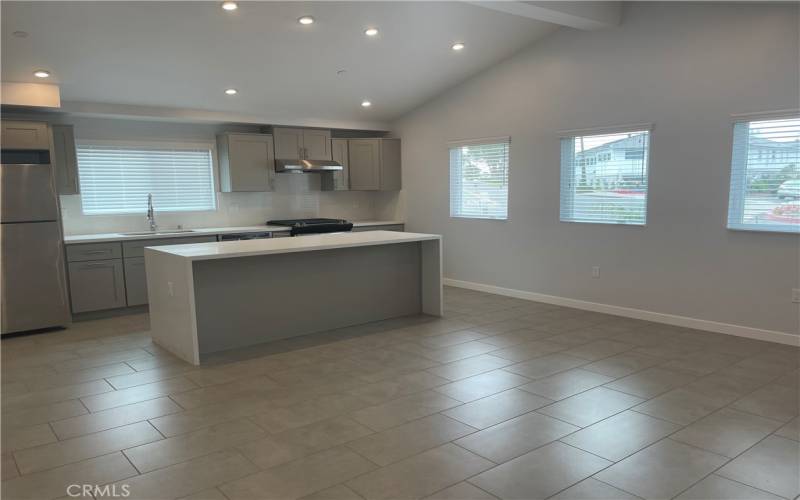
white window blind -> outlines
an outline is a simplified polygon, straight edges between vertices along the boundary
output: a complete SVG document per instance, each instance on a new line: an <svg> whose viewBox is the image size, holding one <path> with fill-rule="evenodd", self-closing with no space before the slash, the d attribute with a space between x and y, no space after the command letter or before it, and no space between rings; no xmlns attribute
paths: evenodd
<svg viewBox="0 0 800 500"><path fill-rule="evenodd" d="M158 144L143 146L110 145L104 144L79 144L77 150L82 209L84 214L146 213L148 193L152 193L156 211L206 211L215 209L215 197L212 154L211 146L198 145L167 146Z"/></svg>
<svg viewBox="0 0 800 500"><path fill-rule="evenodd" d="M648 181L649 139L650 134L647 129L626 132L564 137L561 141L561 171L560 216L561 221L593 223L645 225L646 213Z"/></svg>
<svg viewBox="0 0 800 500"><path fill-rule="evenodd" d="M800 232L800 117L796 118L756 121L743 121L734 123L731 182L729 203L728 228L735 229L788 232Z"/></svg>
<svg viewBox="0 0 800 500"><path fill-rule="evenodd" d="M510 138L496 138L483 141L472 141L460 143L451 143L449 147L450 167L450 217L506 220L508 216L508 191Z"/></svg>

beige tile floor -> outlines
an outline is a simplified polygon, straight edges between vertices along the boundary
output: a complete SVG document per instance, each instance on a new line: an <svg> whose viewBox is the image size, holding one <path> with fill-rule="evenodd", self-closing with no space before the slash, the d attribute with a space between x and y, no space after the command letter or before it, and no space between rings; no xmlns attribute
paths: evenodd
<svg viewBox="0 0 800 500"><path fill-rule="evenodd" d="M412 317L347 328L213 356L200 369L183 363L150 342L146 314L80 323L70 330L2 340L2 497L43 500L70 496L69 485L99 485L93 496L103 499L129 490L128 498L151 499L463 499L627 499L634 498L729 499L792 499L800 495L800 431L798 427L798 348L448 288L445 318Z"/></svg>

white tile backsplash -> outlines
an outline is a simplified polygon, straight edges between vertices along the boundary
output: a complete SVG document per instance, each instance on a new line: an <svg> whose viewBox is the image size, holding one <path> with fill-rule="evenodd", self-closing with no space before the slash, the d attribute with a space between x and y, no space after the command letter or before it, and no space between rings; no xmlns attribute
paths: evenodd
<svg viewBox="0 0 800 500"><path fill-rule="evenodd" d="M172 229L179 225L188 228L260 225L271 219L318 217L344 218L351 220L375 220L387 212L382 208L385 197L396 198L396 194L372 192L320 192L320 174L276 173L275 191L263 193L217 193L217 210L201 212L158 212L158 199L155 203L157 224L163 229ZM48 119L55 123L68 123L74 125L77 143L86 140L163 141L197 141L214 142L216 135L227 131L248 132L260 132L261 126L253 125L187 123L55 115ZM148 229L145 213L125 215L86 215L82 213L80 195L63 195L61 199L63 226L66 235L140 231Z"/></svg>
<svg viewBox="0 0 800 500"><path fill-rule="evenodd" d="M368 192L319 192L319 176L315 174L279 174L276 178L275 191L262 193L217 193L217 210L200 212L158 212L158 201L155 201L157 223L161 229L175 228L179 225L186 228L260 225L271 219L319 217L344 218L351 220L370 220L377 219L376 198L380 193ZM148 230L148 224L144 213L124 215L86 215L82 213L80 195L65 195L61 197L62 216L65 235L88 234Z"/></svg>

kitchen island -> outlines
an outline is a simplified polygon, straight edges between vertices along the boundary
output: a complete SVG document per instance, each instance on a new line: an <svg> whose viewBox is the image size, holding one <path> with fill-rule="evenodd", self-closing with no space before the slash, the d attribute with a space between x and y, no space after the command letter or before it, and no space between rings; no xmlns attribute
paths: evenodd
<svg viewBox="0 0 800 500"><path fill-rule="evenodd" d="M319 234L292 238L265 239L152 247L145 249L148 294L150 298L151 336L156 343L182 359L199 365L203 355L327 330L415 314L442 315L442 288L441 235L384 231L368 232Z"/></svg>

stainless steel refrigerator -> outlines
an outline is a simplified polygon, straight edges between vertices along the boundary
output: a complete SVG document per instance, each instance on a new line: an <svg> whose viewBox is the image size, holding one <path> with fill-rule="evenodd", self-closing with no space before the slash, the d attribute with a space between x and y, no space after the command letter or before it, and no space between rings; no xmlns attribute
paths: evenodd
<svg viewBox="0 0 800 500"><path fill-rule="evenodd" d="M0 271L2 313L0 333L4 334L51 327L68 325L71 319L66 286L63 243L58 196L56 191L54 173L48 150L17 150L3 149L0 170L0 259L2 267Z"/></svg>

